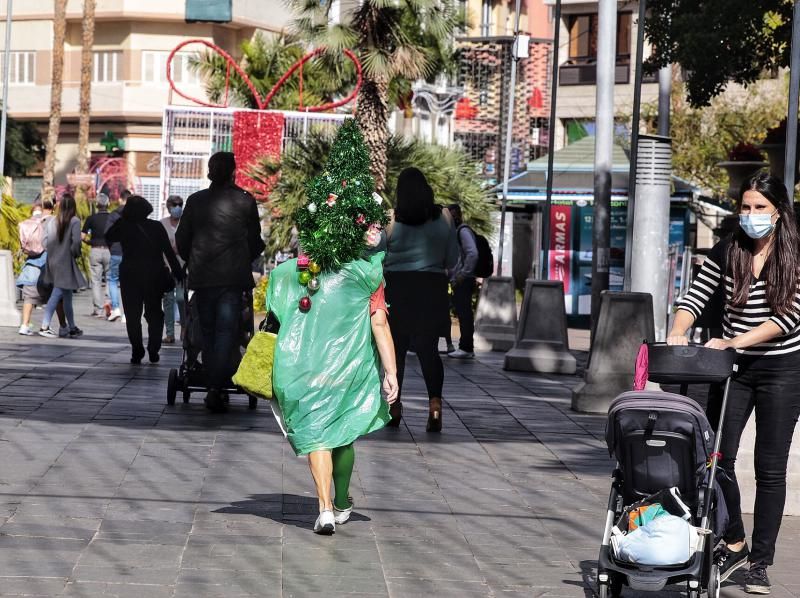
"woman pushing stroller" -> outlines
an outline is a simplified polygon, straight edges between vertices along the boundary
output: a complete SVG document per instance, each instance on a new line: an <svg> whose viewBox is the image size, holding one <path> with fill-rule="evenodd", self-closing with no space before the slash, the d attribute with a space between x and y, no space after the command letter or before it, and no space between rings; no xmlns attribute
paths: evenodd
<svg viewBox="0 0 800 598"><path fill-rule="evenodd" d="M717 288L724 285L723 338L712 338L705 346L717 349L734 349L738 352L737 369L732 378L726 416L723 423L720 466L725 474L719 480L731 521L722 537L724 541L714 554L722 581L749 562L749 568L745 575L745 592L762 594L771 592L767 569L773 562L775 547L785 505L787 463L794 430L800 411L800 303L797 286L800 279L800 241L792 203L782 181L765 173L758 173L742 186L739 230L713 247L686 295L680 302L667 342L672 345L687 344L686 333L703 311ZM748 547L742 518L740 493L735 474L735 461L744 427L754 410L756 423L755 459L756 493L752 546ZM722 396L713 392L707 409L710 422L716 429Z"/></svg>

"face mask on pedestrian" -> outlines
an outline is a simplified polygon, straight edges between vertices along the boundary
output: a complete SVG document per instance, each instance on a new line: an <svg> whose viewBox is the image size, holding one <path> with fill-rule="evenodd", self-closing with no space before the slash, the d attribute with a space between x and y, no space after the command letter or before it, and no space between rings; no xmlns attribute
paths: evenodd
<svg viewBox="0 0 800 598"><path fill-rule="evenodd" d="M770 214L739 214L740 225L744 232L752 239L759 239L767 236L775 229L775 223L772 222L772 217L777 211Z"/></svg>
<svg viewBox="0 0 800 598"><path fill-rule="evenodd" d="M182 206L174 206L169 209L169 213L172 218L176 219L180 219L183 210Z"/></svg>
<svg viewBox="0 0 800 598"><path fill-rule="evenodd" d="M39 209L35 209L34 211L33 209L32 216L35 217L41 217L42 215L42 211Z"/></svg>

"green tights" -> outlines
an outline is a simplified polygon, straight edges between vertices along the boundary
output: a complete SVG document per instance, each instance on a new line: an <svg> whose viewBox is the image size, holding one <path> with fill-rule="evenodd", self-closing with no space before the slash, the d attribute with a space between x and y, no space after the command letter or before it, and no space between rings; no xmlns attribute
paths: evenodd
<svg viewBox="0 0 800 598"><path fill-rule="evenodd" d="M353 443L336 448L332 450L333 479L335 492L334 505L338 510L345 510L350 508L349 493L349 486L354 466L355 454Z"/></svg>

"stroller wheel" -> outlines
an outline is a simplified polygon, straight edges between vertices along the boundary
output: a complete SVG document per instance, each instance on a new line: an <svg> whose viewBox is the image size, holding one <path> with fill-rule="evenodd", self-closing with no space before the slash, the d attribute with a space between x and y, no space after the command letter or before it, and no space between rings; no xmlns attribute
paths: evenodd
<svg viewBox="0 0 800 598"><path fill-rule="evenodd" d="M257 408L258 400L257 398L253 396L249 396L249 409L254 410Z"/></svg>
<svg viewBox="0 0 800 598"><path fill-rule="evenodd" d="M598 598L610 598L610 588L608 583L600 583L598 586Z"/></svg>
<svg viewBox="0 0 800 598"><path fill-rule="evenodd" d="M183 402L185 403L189 403L190 399L191 393L188 389L184 389L183 392Z"/></svg>
<svg viewBox="0 0 800 598"><path fill-rule="evenodd" d="M721 585L719 569L717 565L713 564L710 570L707 591L708 598L719 598Z"/></svg>
<svg viewBox="0 0 800 598"><path fill-rule="evenodd" d="M167 390L167 405L174 405L176 400L178 380L178 373L176 369L171 369L169 373L168 379Z"/></svg>

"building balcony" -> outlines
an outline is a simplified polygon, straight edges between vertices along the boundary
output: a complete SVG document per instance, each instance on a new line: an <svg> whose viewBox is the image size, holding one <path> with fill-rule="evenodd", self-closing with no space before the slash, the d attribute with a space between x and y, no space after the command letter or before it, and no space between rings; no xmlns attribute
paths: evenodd
<svg viewBox="0 0 800 598"><path fill-rule="evenodd" d="M587 61L575 62L571 61L560 66L559 71L559 86L595 85L597 77L596 74L596 63ZM632 71L630 57L619 57L615 69L615 84L626 84L633 83ZM657 83L657 75L653 74L645 74L642 79L643 83Z"/></svg>

